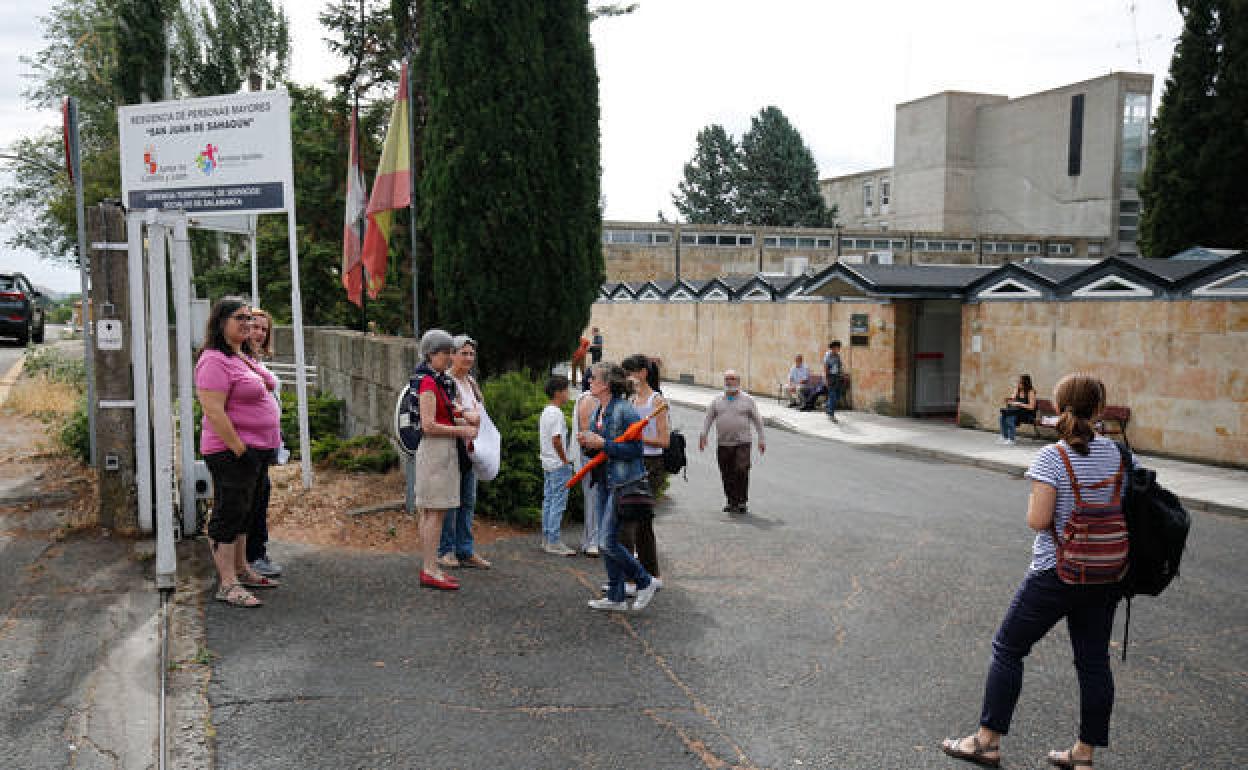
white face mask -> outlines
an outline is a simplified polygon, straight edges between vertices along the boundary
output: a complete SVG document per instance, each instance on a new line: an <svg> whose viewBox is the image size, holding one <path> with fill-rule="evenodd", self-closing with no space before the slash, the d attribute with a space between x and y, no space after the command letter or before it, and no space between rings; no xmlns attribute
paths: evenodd
<svg viewBox="0 0 1248 770"><path fill-rule="evenodd" d="M739 392L740 388L739 383L725 383L724 391L728 395L735 395Z"/></svg>

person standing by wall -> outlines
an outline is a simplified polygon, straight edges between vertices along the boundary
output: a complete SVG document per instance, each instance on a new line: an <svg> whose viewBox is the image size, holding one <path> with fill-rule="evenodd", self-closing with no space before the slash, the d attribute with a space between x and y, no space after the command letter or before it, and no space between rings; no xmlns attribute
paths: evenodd
<svg viewBox="0 0 1248 770"><path fill-rule="evenodd" d="M418 393L419 421L422 436L415 457L414 504L421 511L419 524L422 556L422 568L418 580L422 586L441 590L458 590L459 581L443 572L437 558L439 538L446 511L460 506L460 473L458 440L470 441L476 437L477 427L457 416L454 401L454 381L446 374L450 365L453 339L449 333L439 329L431 329L422 336L420 346L422 362L413 373L412 386Z"/></svg>
<svg viewBox="0 0 1248 770"><path fill-rule="evenodd" d="M566 450L568 437L566 419L562 408L569 398L569 380L565 377L555 374L548 381L544 389L550 402L544 407L539 420L539 451L544 474L542 517L543 540L542 548L546 553L559 556L573 556L577 552L563 544L561 535L562 517L566 507L568 495L566 484L573 474L573 469Z"/></svg>
<svg viewBox="0 0 1248 770"><path fill-rule="evenodd" d="M471 462L465 466L461 462L459 506L448 510L444 518L438 550L438 563L447 568L468 567L489 569L493 564L475 553L472 528L477 492L477 477ZM477 358L477 343L469 335L461 334L453 337L449 375L455 384L456 405L466 423L479 426L482 413L485 409L481 389L472 374Z"/></svg>
<svg viewBox="0 0 1248 770"><path fill-rule="evenodd" d="M591 328L591 343L589 350L591 365L599 363L602 359L604 348L604 339L598 327L595 326Z"/></svg>
<svg viewBox="0 0 1248 770"><path fill-rule="evenodd" d="M827 391L827 398L825 410L829 418L836 422L836 409L844 391L845 381L845 372L840 352L842 345L839 340L831 340L823 359L824 374Z"/></svg>
<svg viewBox="0 0 1248 770"><path fill-rule="evenodd" d="M280 412L271 394L278 381L244 351L249 348L252 313L246 301L237 297L220 298L210 312L202 349L197 359L194 376L197 396L203 410L200 449L213 479L214 503L207 531L219 582L215 599L237 607L255 608L263 604L247 588L273 588L281 583L255 572L246 561L247 535L269 463L280 443Z"/></svg>
<svg viewBox="0 0 1248 770"><path fill-rule="evenodd" d="M699 451L705 450L710 429L714 425L716 432L718 465L727 502L723 512L742 514L748 513L748 488L751 463L751 426L756 433L760 456L765 452L765 438L762 420L754 400L740 388L740 377L735 370L729 369L723 373L724 393L714 399L708 408L699 439Z"/></svg>

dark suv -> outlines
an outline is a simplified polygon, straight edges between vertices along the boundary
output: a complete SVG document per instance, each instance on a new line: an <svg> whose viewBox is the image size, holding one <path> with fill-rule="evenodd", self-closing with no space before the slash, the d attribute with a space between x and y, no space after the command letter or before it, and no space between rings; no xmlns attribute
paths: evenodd
<svg viewBox="0 0 1248 770"><path fill-rule="evenodd" d="M47 301L42 292L36 291L22 273L0 273L0 335L16 337L19 345L24 346L29 342L43 343L45 334L45 318Z"/></svg>

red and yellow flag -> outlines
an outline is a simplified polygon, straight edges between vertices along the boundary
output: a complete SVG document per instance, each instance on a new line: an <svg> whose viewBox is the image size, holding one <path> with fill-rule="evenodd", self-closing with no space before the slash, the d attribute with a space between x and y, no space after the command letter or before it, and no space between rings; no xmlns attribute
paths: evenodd
<svg viewBox="0 0 1248 770"><path fill-rule="evenodd" d="M401 75L395 104L387 131L367 212L368 224L362 250L362 260L367 272L369 297L376 298L384 283L388 253L388 241L392 227L393 210L410 206L411 160L409 140L409 105L407 97L408 64L404 61L401 68Z"/></svg>
<svg viewBox="0 0 1248 770"><path fill-rule="evenodd" d="M366 193L359 165L357 123L358 111L353 108L350 121L349 152L343 238L343 253L341 279L350 301L358 306L362 305L363 282L361 278L361 244L360 227L363 223L367 204Z"/></svg>

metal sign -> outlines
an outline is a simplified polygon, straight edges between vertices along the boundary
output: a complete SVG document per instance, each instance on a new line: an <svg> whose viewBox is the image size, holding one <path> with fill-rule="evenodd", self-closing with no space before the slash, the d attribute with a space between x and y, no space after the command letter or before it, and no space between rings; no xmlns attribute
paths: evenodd
<svg viewBox="0 0 1248 770"><path fill-rule="evenodd" d="M130 210L182 210L194 214L283 212L294 208L289 102L286 91L278 90L123 106L118 108L123 199Z"/></svg>
<svg viewBox="0 0 1248 770"><path fill-rule="evenodd" d="M869 319L868 314L852 314L850 318L850 333L854 335L861 335L869 333Z"/></svg>
<svg viewBox="0 0 1248 770"><path fill-rule="evenodd" d="M99 351L119 351L123 349L123 335L122 322L114 319L97 320L96 339L96 346Z"/></svg>

